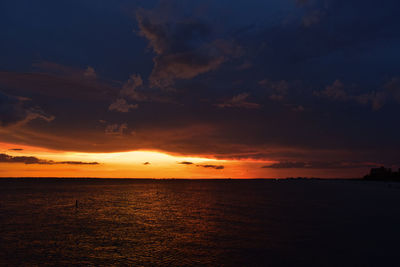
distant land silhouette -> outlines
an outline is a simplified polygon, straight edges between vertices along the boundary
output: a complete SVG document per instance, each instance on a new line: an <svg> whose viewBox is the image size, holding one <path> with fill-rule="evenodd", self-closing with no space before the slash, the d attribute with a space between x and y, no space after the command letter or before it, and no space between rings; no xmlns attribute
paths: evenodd
<svg viewBox="0 0 400 267"><path fill-rule="evenodd" d="M373 168L371 169L369 174L364 176L365 181L366 180L379 181L396 181L400 182L400 169L396 173L395 171L393 172L391 168L386 168L382 166L383 167L377 168Z"/></svg>

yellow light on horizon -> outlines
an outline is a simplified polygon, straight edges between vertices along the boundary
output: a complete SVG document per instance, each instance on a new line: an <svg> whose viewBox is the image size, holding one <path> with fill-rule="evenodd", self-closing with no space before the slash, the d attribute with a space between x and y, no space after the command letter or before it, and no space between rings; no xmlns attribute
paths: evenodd
<svg viewBox="0 0 400 267"><path fill-rule="evenodd" d="M150 151L129 151L127 152L120 152L98 153L67 152L62 153L62 155L47 155L53 158L59 157L65 159L67 158L72 160L72 159L84 161L97 161L100 163L112 163L116 164L139 163L147 162L154 163L166 163L179 162L186 161L196 163L212 161L215 162L226 162L226 160L221 160L199 157L181 156L177 156L162 152Z"/></svg>
<svg viewBox="0 0 400 267"><path fill-rule="evenodd" d="M99 153L93 152L60 151L37 147L29 146L24 146L7 143L0 143L0 153L4 153L14 157L19 156L36 157L42 160L57 162L75 161L85 163L98 162L98 165L89 164L35 164L13 163L0 163L2 170L0 177L97 177L120 178L227 178L234 177L239 178L260 177L261 167L263 163L259 161L239 160L224 160L207 157L176 155L158 151L149 151L139 150L135 151ZM19 147L21 150L12 150Z"/></svg>
<svg viewBox="0 0 400 267"><path fill-rule="evenodd" d="M45 160L64 161L95 161L101 163L119 163L123 164L130 163L143 163L141 162L168 163L178 161L188 161L196 163L212 161L217 162L227 162L227 160L222 160L204 157L185 156L173 155L165 152L140 150L121 152L85 152L61 151L46 149L38 147L24 146L4 143L0 143L1 153L5 153L14 156L34 156ZM17 151L9 150L14 147L20 147L24 150Z"/></svg>

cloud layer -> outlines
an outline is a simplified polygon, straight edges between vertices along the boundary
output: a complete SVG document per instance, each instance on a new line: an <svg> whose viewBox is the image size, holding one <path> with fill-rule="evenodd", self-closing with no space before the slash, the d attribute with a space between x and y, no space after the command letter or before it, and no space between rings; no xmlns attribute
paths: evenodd
<svg viewBox="0 0 400 267"><path fill-rule="evenodd" d="M2 153L0 155L0 163L15 163L34 164L53 165L57 164L78 165L97 165L100 163L96 162L92 162L72 161L56 161L41 159L31 156L12 156Z"/></svg>
<svg viewBox="0 0 400 267"><path fill-rule="evenodd" d="M45 0L42 5L30 6L30 13L10 0L0 11L4 26L0 70L0 141L70 151L98 152L152 150L222 159L250 159L278 163L266 166L264 172L294 168L313 169L369 168L368 161L395 165L400 147L400 91L399 54L400 18L394 11L400 8L400 1L388 0L379 3L357 0L230 1L228 10L224 1L155 1L124 3L103 1L101 11L95 0L71 5L60 3L56 13L52 2ZM10 11L21 9L23 15L17 24L11 18ZM70 13L79 10L75 17L78 27L70 23ZM43 6L49 6L49 12L42 13Z"/></svg>
<svg viewBox="0 0 400 267"><path fill-rule="evenodd" d="M284 162L274 163L270 165L263 166L262 168L281 169L305 169L303 168L310 169L341 169L362 168L371 168L379 166L380 164L373 163L353 162L327 161L305 162L298 162L282 161Z"/></svg>

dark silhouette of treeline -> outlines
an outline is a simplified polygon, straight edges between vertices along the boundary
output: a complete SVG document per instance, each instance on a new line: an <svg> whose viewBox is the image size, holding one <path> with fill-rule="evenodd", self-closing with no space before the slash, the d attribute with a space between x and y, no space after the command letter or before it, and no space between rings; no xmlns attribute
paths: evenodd
<svg viewBox="0 0 400 267"><path fill-rule="evenodd" d="M391 170L393 169L389 168L381 167L379 168L373 168L371 169L369 174L365 176L364 177L365 180L380 181L399 181L400 183L400 169L396 172Z"/></svg>

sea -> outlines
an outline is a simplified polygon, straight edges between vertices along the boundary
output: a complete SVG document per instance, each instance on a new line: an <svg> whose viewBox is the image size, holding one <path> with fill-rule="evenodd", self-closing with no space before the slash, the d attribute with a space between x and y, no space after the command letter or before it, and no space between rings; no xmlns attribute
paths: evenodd
<svg viewBox="0 0 400 267"><path fill-rule="evenodd" d="M0 180L0 266L7 266L400 266L400 184L357 180L316 180L312 179L266 180L261 179L249 180L224 180L86 179L9 178Z"/></svg>

